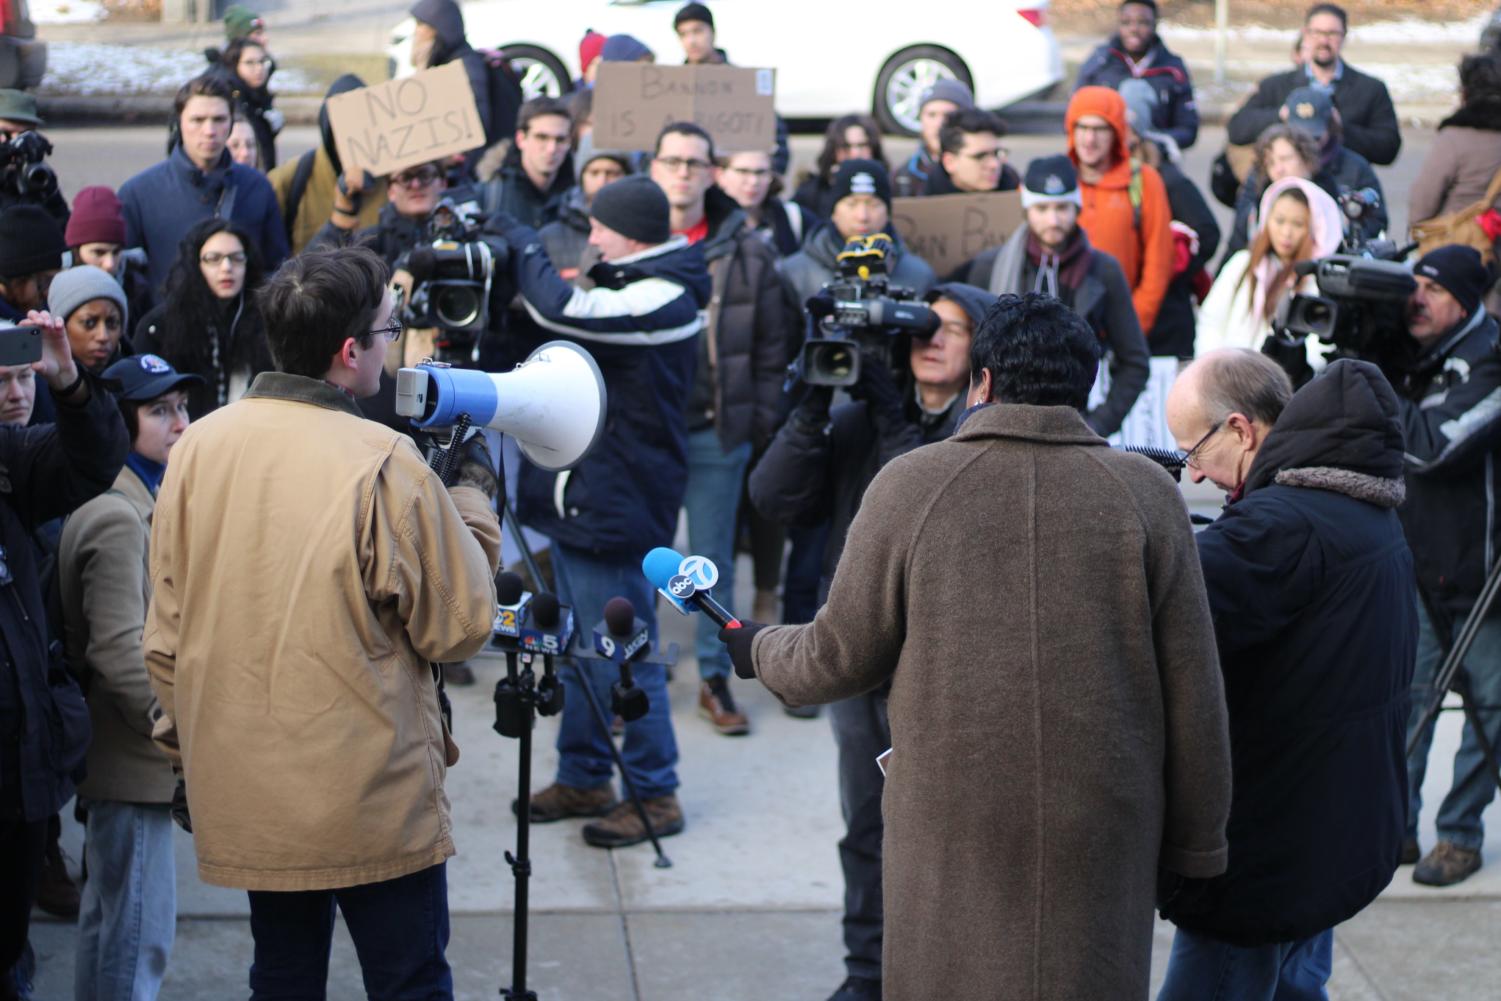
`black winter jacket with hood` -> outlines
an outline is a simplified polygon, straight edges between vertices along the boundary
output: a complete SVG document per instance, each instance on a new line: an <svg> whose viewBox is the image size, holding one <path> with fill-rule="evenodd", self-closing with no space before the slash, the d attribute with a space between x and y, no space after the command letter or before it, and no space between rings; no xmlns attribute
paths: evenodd
<svg viewBox="0 0 1501 1001"><path fill-rule="evenodd" d="M1501 552L1501 399L1501 349L1497 321L1481 308L1419 357L1397 384L1406 445L1407 501L1400 511L1414 555L1419 585L1439 609L1457 617L1467 613Z"/></svg>
<svg viewBox="0 0 1501 1001"><path fill-rule="evenodd" d="M1395 510L1403 497L1403 433L1395 393L1375 365L1339 359L1293 396L1252 462L1242 493L1197 539L1225 684L1233 762L1233 796L1228 826L1229 868L1219 877L1163 885L1162 914L1185 929L1244 946L1293 941L1333 928L1368 905L1388 883L1397 867L1407 812L1405 740L1417 631L1412 559Z"/></svg>
<svg viewBox="0 0 1501 1001"><path fill-rule="evenodd" d="M1394 107L1386 86L1380 79L1360 72L1347 63L1342 63L1342 76L1334 83L1332 100L1340 115L1345 145L1359 153L1375 165L1391 165L1396 158L1401 145L1401 135ZM1280 111L1287 98L1295 89L1310 85L1306 68L1299 67L1264 78L1255 93L1227 122L1227 138L1231 144L1252 145L1267 127L1280 122Z"/></svg>

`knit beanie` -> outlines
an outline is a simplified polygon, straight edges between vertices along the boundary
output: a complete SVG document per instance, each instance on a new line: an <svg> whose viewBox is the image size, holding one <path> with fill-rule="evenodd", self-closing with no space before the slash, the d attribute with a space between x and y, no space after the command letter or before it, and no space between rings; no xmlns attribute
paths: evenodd
<svg viewBox="0 0 1501 1001"><path fill-rule="evenodd" d="M124 245L126 237L122 206L115 192L107 186L90 186L79 191L74 200L71 215L64 233L67 247L74 248L93 243Z"/></svg>
<svg viewBox="0 0 1501 1001"><path fill-rule="evenodd" d="M654 245L664 243L670 238L670 206L662 189L647 176L632 176L608 184L595 195L590 211L591 216L603 225L621 235L645 244Z"/></svg>
<svg viewBox="0 0 1501 1001"><path fill-rule="evenodd" d="M1021 202L1023 207L1052 202L1069 202L1082 206L1076 170L1068 156L1057 154L1034 159L1027 166L1021 192Z"/></svg>
<svg viewBox="0 0 1501 1001"><path fill-rule="evenodd" d="M956 105L958 110L969 110L975 108L975 101L972 93L968 87L958 80L943 78L935 82L923 93L919 110L928 103L937 100L947 101Z"/></svg>
<svg viewBox="0 0 1501 1001"><path fill-rule="evenodd" d="M701 3L691 2L684 5L675 15L673 25L675 31L683 22L703 22L713 29L714 25L713 17L708 7Z"/></svg>
<svg viewBox="0 0 1501 1001"><path fill-rule="evenodd" d="M1445 288L1459 303L1467 316L1474 317L1489 284L1489 276L1478 251L1471 246L1450 244L1438 248L1424 255L1414 267L1414 274L1428 278Z"/></svg>
<svg viewBox="0 0 1501 1001"><path fill-rule="evenodd" d="M254 31L265 27L264 19L241 4L235 4L227 8L223 18L227 42L233 42L238 39L246 37Z"/></svg>
<svg viewBox="0 0 1501 1001"><path fill-rule="evenodd" d="M655 59L654 54L643 42L628 34L611 35L604 43L601 49L600 58L602 62L635 62L645 58Z"/></svg>
<svg viewBox="0 0 1501 1001"><path fill-rule="evenodd" d="M579 65L581 74L587 71L590 65L600 57L607 38L604 34L588 29L579 44Z"/></svg>
<svg viewBox="0 0 1501 1001"><path fill-rule="evenodd" d="M889 175L884 165L877 161L865 159L850 159L839 164L832 182L834 204L851 195L871 195L877 197L890 209L892 195Z"/></svg>
<svg viewBox="0 0 1501 1001"><path fill-rule="evenodd" d="M65 321L73 312L90 301L104 299L114 302L119 308L123 326L128 323L128 308L124 290L116 279L106 271L91 265L81 265L61 272L53 280L48 292L47 302L49 312Z"/></svg>
<svg viewBox="0 0 1501 1001"><path fill-rule="evenodd" d="M0 213L0 278L11 278L61 268L63 254L67 248L61 228L50 214L39 206L24 203L14 205Z"/></svg>

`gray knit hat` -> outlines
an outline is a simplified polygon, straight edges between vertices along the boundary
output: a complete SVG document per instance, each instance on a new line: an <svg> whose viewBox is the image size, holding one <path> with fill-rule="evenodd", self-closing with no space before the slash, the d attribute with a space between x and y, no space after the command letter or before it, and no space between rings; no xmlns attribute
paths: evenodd
<svg viewBox="0 0 1501 1001"><path fill-rule="evenodd" d="M973 94L968 87L958 80L943 78L934 82L922 95L920 109L936 99L954 103L959 110L970 110L976 106Z"/></svg>
<svg viewBox="0 0 1501 1001"><path fill-rule="evenodd" d="M88 302L98 299L108 299L119 307L123 327L128 323L128 308L125 293L118 281L106 271L91 265L82 265L62 271L52 280L48 294L48 311L65 321L75 311Z"/></svg>

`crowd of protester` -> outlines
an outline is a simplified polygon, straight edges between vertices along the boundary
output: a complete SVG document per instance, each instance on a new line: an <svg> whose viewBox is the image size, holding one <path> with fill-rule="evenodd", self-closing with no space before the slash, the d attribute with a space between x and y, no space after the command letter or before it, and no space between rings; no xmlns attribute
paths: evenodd
<svg viewBox="0 0 1501 1001"><path fill-rule="evenodd" d="M0 713L0 999L30 996L29 907L78 919L77 998L153 998L170 960L175 912L170 822L187 817L180 761L163 752L162 710L148 677L142 637L152 600L151 517L173 447L190 425L246 397L262 374L290 371L274 350L261 292L289 259L366 247L409 293L416 279L404 267L436 210L453 205L510 250L485 330L458 346L444 330L373 329L393 342L362 412L402 430L391 408L394 369L440 350L464 350L470 363L493 371L560 335L594 353L609 392L603 442L576 470L551 473L511 456L498 486L547 549L555 587L584 623L598 620L608 598L625 594L655 630L654 597L637 568L648 547L671 544L683 517L690 549L718 565L720 601L733 607L737 553L751 554L755 622L808 623L827 599L867 486L897 457L951 437L971 401L971 350L1001 302L1035 293L1059 300L1101 361L1084 422L1095 436L1116 434L1147 384L1155 356L1188 362L1166 420L1199 440L1183 449L1190 472L1242 499L1264 441L1289 442L1316 415L1275 364L1225 361L1227 348L1286 358L1276 318L1290 295L1316 291L1307 263L1395 235L1376 166L1394 162L1403 142L1387 87L1341 59L1348 15L1324 2L1307 13L1290 70L1268 77L1227 124L1230 146L1203 180L1179 167L1201 124L1187 65L1161 42L1155 0L1123 0L1116 33L1083 64L1055 153L1011 163L1005 123L956 79L940 79L921 97L917 151L892 165L873 117L854 112L831 121L811 170L789 178L785 126L768 150L723 152L699 125L669 124L649 154L599 148L590 129L592 90L600 62L667 59L628 35L584 34L574 94L521 100L469 40L454 0L418 0L413 67L463 64L487 135L485 147L376 178L340 162L326 100L365 85L345 75L328 89L313 150L279 157L273 50L263 18L238 5L225 14L226 42L175 95L165 158L118 186L0 201L0 322L53 328L43 363L0 368L4 492L0 584L18 595L0 614L7 650ZM1325 343L1294 348L1300 379L1330 370L1316 397L1334 409L1359 396L1365 428L1400 420L1406 451L1383 439L1373 483L1408 482L1403 518L1422 599L1414 635L1413 727L1439 656L1490 569L1492 464L1498 439L1494 243L1501 230L1501 61L1481 53L1462 58L1459 99L1407 196L1410 221L1438 231L1414 266L1418 289L1403 315L1415 348L1407 370L1334 369ZM557 777L530 802L533 823L584 817L587 844L617 848L685 830L665 672L639 671L652 712L623 724L625 765L645 809L615 797L613 761L576 690L564 701ZM892 746L889 680L831 705L841 796L847 978L830 1001L882 997L882 751ZM847 241L887 233L889 281L932 307L936 329L896 339L889 359L867 358L848 393L791 384L786 374L810 333L803 305L835 277ZM1423 884L1454 885L1480 868L1481 812L1496 792L1480 738L1468 726L1432 853L1418 851L1416 821L1426 742L1389 800L1406 810L1401 858ZM1018 191L1023 221L1005 240L942 275L909 246L893 217L893 198ZM1164 997L1186 997L1215 957L1205 941L1289 943L1274 969L1329 971L1328 910L1288 932L1225 933L1223 907L1202 896L1164 908L1183 927ZM737 662L702 615L695 640L699 715L720 735L747 736L755 725L733 694ZM708 7L690 2L673 17L686 64L727 63ZM58 813L73 797L87 834L82 894L60 852ZM1492 705L1501 670L1493 615L1471 654L1475 695ZM0 128L10 137L45 126L29 93L0 90ZM1234 742L1238 672L1257 669L1220 637ZM1434 535L1449 506L1486 542ZM219 842L217 881L265 893L266 883L243 882ZM1365 496L1344 481L1316 486L1391 509L1400 495ZM1350 451L1302 438L1310 456L1349 466ZM1237 770L1229 865L1238 873L1236 812L1281 807L1242 804ZM1235 565L1248 541L1227 531L1215 558ZM475 681L458 661L441 666L447 685ZM1278 522L1267 494L1239 509ZM1396 522L1383 515L1367 528L1385 546ZM1234 212L1222 234L1205 192ZM1398 557L1382 573L1415 575Z"/></svg>

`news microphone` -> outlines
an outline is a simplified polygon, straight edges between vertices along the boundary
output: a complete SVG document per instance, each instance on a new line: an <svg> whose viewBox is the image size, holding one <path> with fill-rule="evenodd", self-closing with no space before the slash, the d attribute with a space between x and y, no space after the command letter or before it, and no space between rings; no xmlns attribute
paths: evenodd
<svg viewBox="0 0 1501 1001"><path fill-rule="evenodd" d="M685 557L668 547L656 547L643 558L642 570L648 581L682 613L686 614L695 609L702 612L722 629L741 629L740 621L713 598L710 589L718 580L718 569L707 558L696 556Z"/></svg>
<svg viewBox="0 0 1501 1001"><path fill-rule="evenodd" d="M619 681L611 687L611 710L625 721L639 719L649 711L649 701L645 692L634 685L630 662L649 649L650 633L647 623L636 617L634 607L629 599L617 596L607 602L604 609L604 620L593 630L593 643L596 654L618 665Z"/></svg>
<svg viewBox="0 0 1501 1001"><path fill-rule="evenodd" d="M543 716L553 715L563 711L565 691L555 674L553 658L566 652L574 631L574 618L572 609L560 603L555 594L542 591L531 600L526 623L522 627L520 640L523 652L543 655L544 674L536 683L537 713Z"/></svg>
<svg viewBox="0 0 1501 1001"><path fill-rule="evenodd" d="M492 644L497 646L514 645L519 641L525 614L534 595L525 590L522 579L516 573L504 572L495 578L498 607L492 627Z"/></svg>

